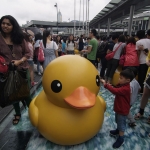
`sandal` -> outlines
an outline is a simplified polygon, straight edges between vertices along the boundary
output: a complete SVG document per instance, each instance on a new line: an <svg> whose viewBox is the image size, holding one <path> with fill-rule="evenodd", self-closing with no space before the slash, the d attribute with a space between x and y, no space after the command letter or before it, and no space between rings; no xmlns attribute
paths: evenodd
<svg viewBox="0 0 150 150"><path fill-rule="evenodd" d="M137 120L138 120L144 116L139 113L138 113L134 115L134 119Z"/></svg>
<svg viewBox="0 0 150 150"><path fill-rule="evenodd" d="M135 127L136 125L134 121L133 123L129 123L127 124L131 127Z"/></svg>
<svg viewBox="0 0 150 150"><path fill-rule="evenodd" d="M14 115L15 118L13 120L13 125L17 125L19 123L21 116L22 115Z"/></svg>
<svg viewBox="0 0 150 150"><path fill-rule="evenodd" d="M38 82L31 82L31 85L32 87L38 84Z"/></svg>

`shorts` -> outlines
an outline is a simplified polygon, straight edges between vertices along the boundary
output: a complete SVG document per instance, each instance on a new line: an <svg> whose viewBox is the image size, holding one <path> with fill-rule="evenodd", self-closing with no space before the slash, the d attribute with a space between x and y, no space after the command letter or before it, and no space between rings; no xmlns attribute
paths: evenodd
<svg viewBox="0 0 150 150"><path fill-rule="evenodd" d="M117 128L119 131L123 131L124 132L126 128L126 122L127 116L122 115L115 113L115 120L117 124Z"/></svg>
<svg viewBox="0 0 150 150"><path fill-rule="evenodd" d="M68 50L67 53L69 55L74 55L74 51L72 50Z"/></svg>
<svg viewBox="0 0 150 150"><path fill-rule="evenodd" d="M29 65L32 66L34 66L34 64L33 60L27 60Z"/></svg>

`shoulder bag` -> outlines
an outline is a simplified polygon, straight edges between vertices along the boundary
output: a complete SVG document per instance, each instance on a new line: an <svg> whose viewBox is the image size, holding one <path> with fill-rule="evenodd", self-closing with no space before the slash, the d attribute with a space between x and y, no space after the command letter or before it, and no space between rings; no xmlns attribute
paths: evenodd
<svg viewBox="0 0 150 150"><path fill-rule="evenodd" d="M109 60L113 58L116 52L122 44L121 42L118 47L113 51L107 54L105 57L106 60Z"/></svg>
<svg viewBox="0 0 150 150"><path fill-rule="evenodd" d="M8 70L8 66L4 58L4 56L3 58L0 54L0 73L6 73Z"/></svg>
<svg viewBox="0 0 150 150"><path fill-rule="evenodd" d="M45 59L44 54L43 46L41 40L40 43L38 55L38 61L40 62L44 62Z"/></svg>
<svg viewBox="0 0 150 150"><path fill-rule="evenodd" d="M10 64L8 73L6 74L8 75L1 74L0 79L0 84L3 86L0 92L0 106L3 107L10 105L16 102L24 100L28 97L30 96L30 90L28 82L27 73L28 70L23 70L25 69L20 70L16 70L18 69L12 64Z"/></svg>

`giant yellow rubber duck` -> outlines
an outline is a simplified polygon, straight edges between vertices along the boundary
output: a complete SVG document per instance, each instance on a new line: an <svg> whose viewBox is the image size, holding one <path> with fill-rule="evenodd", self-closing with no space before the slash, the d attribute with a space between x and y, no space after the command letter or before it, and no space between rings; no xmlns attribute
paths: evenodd
<svg viewBox="0 0 150 150"><path fill-rule="evenodd" d="M76 55L80 55L80 51L76 49L74 49L75 56Z"/></svg>
<svg viewBox="0 0 150 150"><path fill-rule="evenodd" d="M112 79L111 84L115 86L119 83L120 72L122 71L122 67L120 65L116 70L114 74Z"/></svg>
<svg viewBox="0 0 150 150"><path fill-rule="evenodd" d="M120 65L116 70L114 74L112 79L111 84L115 86L119 83L120 73L122 71L122 67ZM136 76L136 80L138 80L138 76Z"/></svg>
<svg viewBox="0 0 150 150"><path fill-rule="evenodd" d="M31 122L45 138L57 144L64 145L73 145L77 144L82 143L90 139L97 134L102 126L104 117L104 113L106 108L106 103L101 97L97 96L100 88L100 82L98 72L94 66L86 59L82 57L74 55L65 55L67 56L62 56L52 61L47 67L44 72L42 82L44 90L36 97L32 101L29 108L29 115Z"/></svg>

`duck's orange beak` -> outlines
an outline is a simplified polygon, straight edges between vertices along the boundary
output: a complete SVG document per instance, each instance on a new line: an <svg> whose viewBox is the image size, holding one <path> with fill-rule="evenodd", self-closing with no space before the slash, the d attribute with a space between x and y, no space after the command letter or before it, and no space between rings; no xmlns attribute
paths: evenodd
<svg viewBox="0 0 150 150"><path fill-rule="evenodd" d="M80 109L84 109L89 108L95 105L96 97L96 95L91 92L86 88L81 86L82 87L79 87L73 91L73 93L69 96L65 98L65 102L66 102L73 107Z"/></svg>

